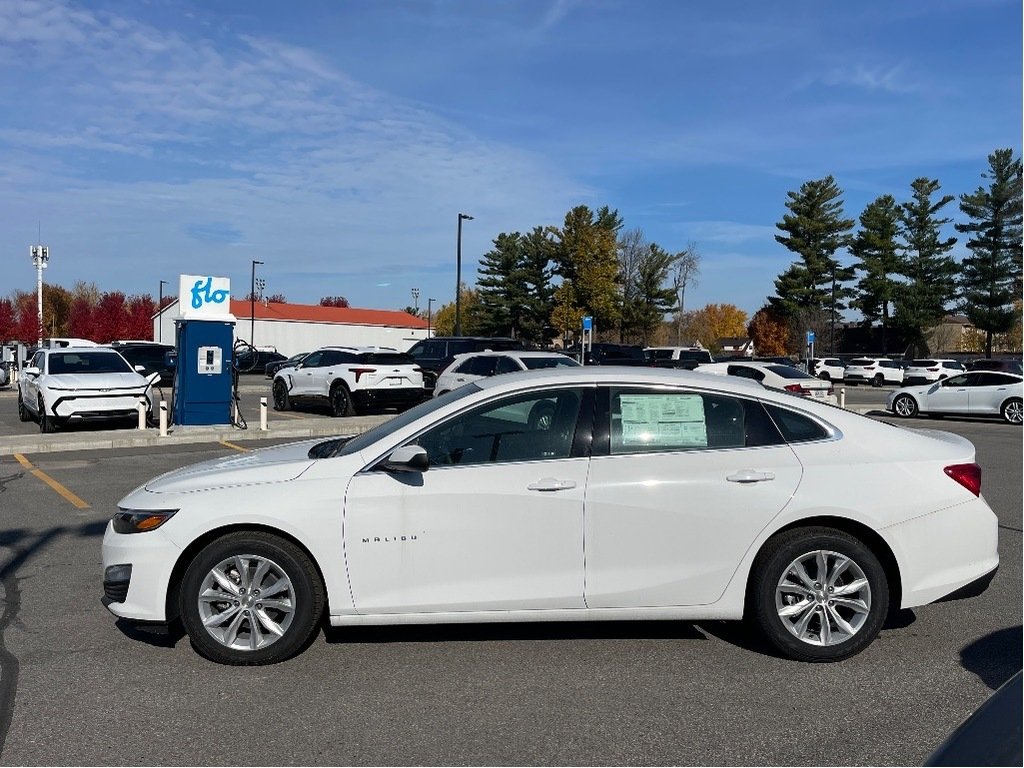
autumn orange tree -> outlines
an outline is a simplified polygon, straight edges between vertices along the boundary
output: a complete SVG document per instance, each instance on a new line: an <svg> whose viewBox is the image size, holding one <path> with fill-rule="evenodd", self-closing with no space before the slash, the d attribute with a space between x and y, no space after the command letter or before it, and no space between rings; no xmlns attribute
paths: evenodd
<svg viewBox="0 0 1024 768"><path fill-rule="evenodd" d="M784 317L769 306L765 306L757 311L747 327L747 332L753 343L757 354L767 356L780 356L788 353L788 343L790 335L790 329L789 324Z"/></svg>
<svg viewBox="0 0 1024 768"><path fill-rule="evenodd" d="M685 314L682 326L682 336L684 340L697 341L713 351L719 351L718 340L724 337L746 337L747 313L732 304L709 304L701 309Z"/></svg>

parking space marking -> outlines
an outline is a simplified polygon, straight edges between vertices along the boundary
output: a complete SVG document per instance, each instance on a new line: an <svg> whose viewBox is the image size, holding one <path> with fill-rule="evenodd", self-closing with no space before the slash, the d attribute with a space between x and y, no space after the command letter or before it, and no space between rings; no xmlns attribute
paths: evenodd
<svg viewBox="0 0 1024 768"><path fill-rule="evenodd" d="M250 452L251 449L240 446L234 443L230 442L226 440L220 440L220 444L238 451L243 452Z"/></svg>
<svg viewBox="0 0 1024 768"><path fill-rule="evenodd" d="M30 461L22 454L15 453L14 456L19 463L33 475L45 483L61 496L78 509L89 509L90 505L83 500L57 481L41 470L34 467Z"/></svg>
<svg viewBox="0 0 1024 768"><path fill-rule="evenodd" d="M275 417L278 416L282 416L286 418L299 419L305 419L309 417L301 414L295 413L291 413L278 411L274 413Z"/></svg>

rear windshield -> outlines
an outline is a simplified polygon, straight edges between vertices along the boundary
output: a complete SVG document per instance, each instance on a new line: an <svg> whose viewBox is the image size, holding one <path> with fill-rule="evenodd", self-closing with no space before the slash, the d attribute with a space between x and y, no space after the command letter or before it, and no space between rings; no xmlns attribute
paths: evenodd
<svg viewBox="0 0 1024 768"><path fill-rule="evenodd" d="M913 360L910 365L916 367L929 367L937 365L937 361L933 360L923 360Z"/></svg>
<svg viewBox="0 0 1024 768"><path fill-rule="evenodd" d="M563 355L540 358L520 358L521 362L525 365L528 370L532 370L559 367L578 367L579 363L573 359Z"/></svg>
<svg viewBox="0 0 1024 768"><path fill-rule="evenodd" d="M875 361L871 359L862 358L853 360L848 364L851 366L867 366L874 365Z"/></svg>
<svg viewBox="0 0 1024 768"><path fill-rule="evenodd" d="M378 365L415 365L417 361L409 355L401 353L376 353L359 353L358 358L359 362L367 364Z"/></svg>
<svg viewBox="0 0 1024 768"><path fill-rule="evenodd" d="M815 377L809 375L795 368L789 366L775 365L770 365L765 368L771 372L785 379L814 379Z"/></svg>
<svg viewBox="0 0 1024 768"><path fill-rule="evenodd" d="M59 353L51 354L49 358L49 374L63 374L72 373L77 374L134 372L133 368L118 354L114 352L77 352L73 353Z"/></svg>

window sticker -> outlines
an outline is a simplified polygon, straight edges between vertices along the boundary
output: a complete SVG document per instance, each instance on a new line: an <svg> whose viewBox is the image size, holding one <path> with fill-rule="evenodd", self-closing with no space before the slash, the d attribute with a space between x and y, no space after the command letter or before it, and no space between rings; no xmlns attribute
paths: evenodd
<svg viewBox="0 0 1024 768"><path fill-rule="evenodd" d="M622 445L677 448L690 447L708 447L703 397L697 394L635 395L619 395L622 429Z"/></svg>

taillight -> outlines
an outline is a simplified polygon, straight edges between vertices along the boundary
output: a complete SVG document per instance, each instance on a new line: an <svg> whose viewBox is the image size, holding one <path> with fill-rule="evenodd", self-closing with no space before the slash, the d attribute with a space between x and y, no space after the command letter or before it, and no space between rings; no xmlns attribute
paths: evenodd
<svg viewBox="0 0 1024 768"><path fill-rule="evenodd" d="M355 374L355 381L358 382L362 374L376 373L376 368L350 368L349 371Z"/></svg>
<svg viewBox="0 0 1024 768"><path fill-rule="evenodd" d="M834 387L830 386L827 391L827 394L830 396L834 395Z"/></svg>
<svg viewBox="0 0 1024 768"><path fill-rule="evenodd" d="M982 471L980 466L976 463L963 464L951 465L944 468L944 472L976 496L980 496L982 480Z"/></svg>
<svg viewBox="0 0 1024 768"><path fill-rule="evenodd" d="M784 386L785 391L800 394L805 396L810 393L808 390L804 389L802 385L798 384L792 384Z"/></svg>

